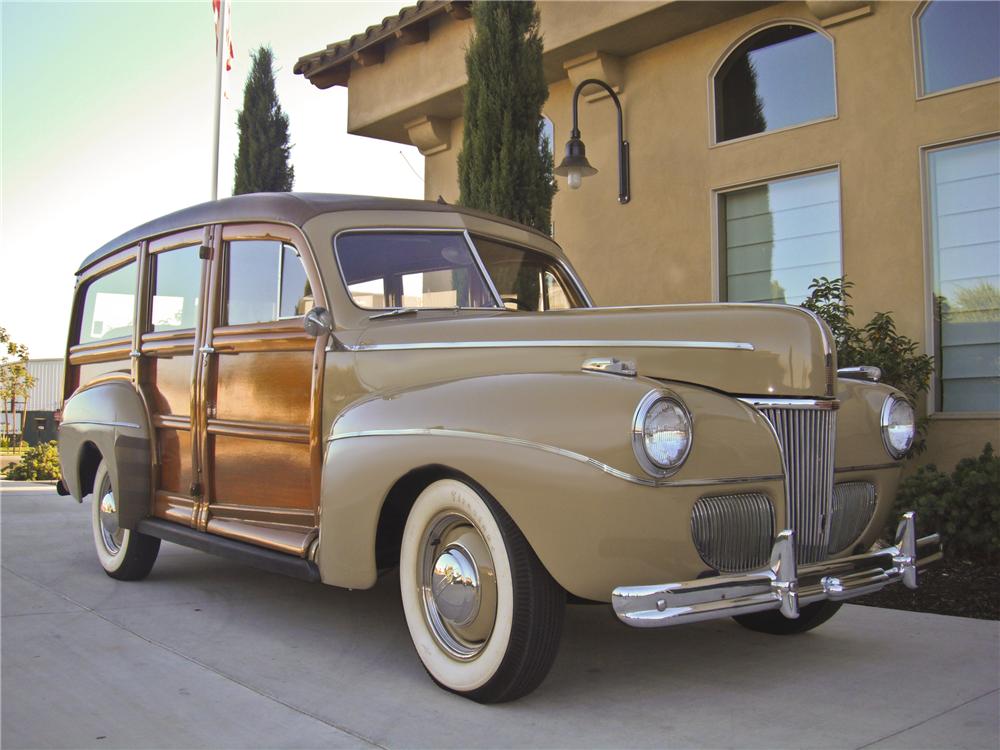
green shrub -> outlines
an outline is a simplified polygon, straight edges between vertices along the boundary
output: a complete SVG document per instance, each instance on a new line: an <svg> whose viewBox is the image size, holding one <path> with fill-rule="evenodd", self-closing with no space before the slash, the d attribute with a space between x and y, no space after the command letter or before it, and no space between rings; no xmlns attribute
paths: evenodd
<svg viewBox="0 0 1000 750"><path fill-rule="evenodd" d="M991 444L987 442L980 457L962 459L950 475L941 472L932 464L924 466L901 483L896 499L895 518L907 510L915 510L918 517L918 534L939 531L948 557L996 561L1000 555L1000 458L995 455Z"/></svg>
<svg viewBox="0 0 1000 750"><path fill-rule="evenodd" d="M853 324L854 309L850 304L850 290L855 285L845 278L830 279L822 277L810 283L810 297L801 305L815 313L827 323L833 333L837 349L837 367L848 367L866 365L878 367L882 372L882 381L901 390L917 408L928 390L934 366L933 358L920 352L917 342L897 332L891 313L877 312L867 324L859 328ZM917 429L918 435L910 452L910 456L922 453L926 446L925 438L927 418L918 419Z"/></svg>
<svg viewBox="0 0 1000 750"><path fill-rule="evenodd" d="M29 447L24 452L18 462L7 467L4 474L5 478L13 480L28 481L48 480L59 479L60 473L57 444L54 440L50 442Z"/></svg>

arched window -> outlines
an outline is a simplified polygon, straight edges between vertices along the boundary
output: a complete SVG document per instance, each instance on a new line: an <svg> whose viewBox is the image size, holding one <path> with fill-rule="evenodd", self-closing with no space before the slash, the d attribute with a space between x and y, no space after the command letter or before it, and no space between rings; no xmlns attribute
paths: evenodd
<svg viewBox="0 0 1000 750"><path fill-rule="evenodd" d="M543 114L541 118L539 139L540 137L540 145L544 145L549 154L554 157L554 126L550 118Z"/></svg>
<svg viewBox="0 0 1000 750"><path fill-rule="evenodd" d="M922 83L922 94L929 94L1000 77L1000 46L997 41L1000 24L1000 2L969 2L958 0L943 2L939 0L927 4L921 9L917 19Z"/></svg>
<svg viewBox="0 0 1000 750"><path fill-rule="evenodd" d="M795 24L782 24L763 29L739 44L719 67L714 80L716 131L716 141L720 142L832 117L836 112L833 43L824 35L808 27Z"/></svg>

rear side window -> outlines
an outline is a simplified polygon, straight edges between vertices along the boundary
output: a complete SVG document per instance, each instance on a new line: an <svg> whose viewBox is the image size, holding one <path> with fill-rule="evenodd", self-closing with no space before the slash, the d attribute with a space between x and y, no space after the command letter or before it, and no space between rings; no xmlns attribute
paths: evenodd
<svg viewBox="0 0 1000 750"><path fill-rule="evenodd" d="M346 233L335 238L335 250L339 266L349 293L355 304L366 309L407 308L496 308L497 304L480 270L463 234L446 232L380 232L376 233Z"/></svg>
<svg viewBox="0 0 1000 750"><path fill-rule="evenodd" d="M134 326L134 309L136 278L136 264L131 262L88 283L85 290L82 320L79 340L80 344L132 336Z"/></svg>
<svg viewBox="0 0 1000 750"><path fill-rule="evenodd" d="M154 291L151 322L153 331L167 331L194 328L197 324L200 300L201 272L202 262L199 256L199 245L191 245L154 254Z"/></svg>
<svg viewBox="0 0 1000 750"><path fill-rule="evenodd" d="M228 243L227 266L227 292L226 321L229 325L266 322L303 315L313 306L313 294L298 252L294 246L274 240L236 240Z"/></svg>

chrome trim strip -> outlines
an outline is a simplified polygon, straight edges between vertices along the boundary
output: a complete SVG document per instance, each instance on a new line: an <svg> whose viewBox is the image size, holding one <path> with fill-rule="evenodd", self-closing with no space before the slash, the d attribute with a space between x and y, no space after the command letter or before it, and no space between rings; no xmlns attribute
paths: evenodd
<svg viewBox="0 0 1000 750"><path fill-rule="evenodd" d="M60 426L72 425L94 425L112 427L124 427L136 429L141 429L140 425L134 423L124 422L109 422L94 420L73 420L71 421L64 421L60 423Z"/></svg>
<svg viewBox="0 0 1000 750"><path fill-rule="evenodd" d="M744 397L740 397L739 400L757 408L807 409L812 410L837 410L840 406L840 402L836 400L825 400L790 398Z"/></svg>
<svg viewBox="0 0 1000 750"><path fill-rule="evenodd" d="M613 347L703 349L720 349L754 351L754 344L743 342L664 340L582 340L525 340L491 341L435 342L420 342L373 344L344 345L349 351L390 351L413 350L510 348L568 348Z"/></svg>
<svg viewBox="0 0 1000 750"><path fill-rule="evenodd" d="M840 378L860 380L872 382L880 382L882 375L882 370L874 366L857 366L855 367L846 367L837 369L837 376Z"/></svg>
<svg viewBox="0 0 1000 750"><path fill-rule="evenodd" d="M893 462L891 463L874 464L864 465L857 465L842 467L836 467L834 470L835 473L841 473L870 470L882 470L902 467L902 462Z"/></svg>
<svg viewBox="0 0 1000 750"><path fill-rule="evenodd" d="M442 428L411 428L409 429L386 429L358 431L332 435L325 439L328 444L338 440L366 437L401 436L423 436L456 437L496 442L541 450L589 465L615 477L639 485L653 487L681 487L708 486L783 480L783 475L770 475L709 479L675 480L653 479L639 476L617 469L595 459L576 452L550 445L523 439L494 434Z"/></svg>

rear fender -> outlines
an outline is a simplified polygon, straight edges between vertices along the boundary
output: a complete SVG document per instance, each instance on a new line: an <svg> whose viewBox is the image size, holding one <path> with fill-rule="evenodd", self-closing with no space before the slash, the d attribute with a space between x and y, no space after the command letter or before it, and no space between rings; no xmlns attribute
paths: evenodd
<svg viewBox="0 0 1000 750"><path fill-rule="evenodd" d="M77 391L65 404L58 439L60 463L63 480L70 494L79 502L87 491L81 468L90 451L96 449L107 464L118 509L118 524L124 528L132 529L138 521L150 514L151 478L151 442L147 411L141 397L130 383L123 380L100 383Z"/></svg>

